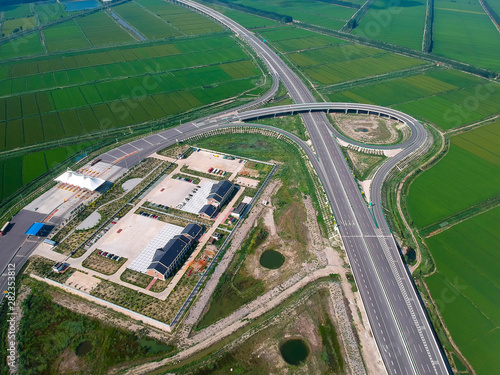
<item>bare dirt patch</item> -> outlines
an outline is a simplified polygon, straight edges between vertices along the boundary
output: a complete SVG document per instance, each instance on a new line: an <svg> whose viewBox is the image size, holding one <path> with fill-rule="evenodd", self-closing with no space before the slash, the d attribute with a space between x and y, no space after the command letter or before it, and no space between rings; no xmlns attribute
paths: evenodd
<svg viewBox="0 0 500 375"><path fill-rule="evenodd" d="M84 369L85 365L85 361L83 358L79 358L72 350L68 348L56 359L54 367L57 369L57 374L69 374L80 373Z"/></svg>
<svg viewBox="0 0 500 375"><path fill-rule="evenodd" d="M348 137L359 142L374 144L391 144L401 140L407 132L404 128L408 128L406 125L402 124L397 121L372 115L355 115L331 114L331 117L339 130Z"/></svg>
<svg viewBox="0 0 500 375"><path fill-rule="evenodd" d="M65 284L74 288L82 291L86 293L90 293L95 287L99 285L101 281L96 278L79 271L75 271L68 279Z"/></svg>

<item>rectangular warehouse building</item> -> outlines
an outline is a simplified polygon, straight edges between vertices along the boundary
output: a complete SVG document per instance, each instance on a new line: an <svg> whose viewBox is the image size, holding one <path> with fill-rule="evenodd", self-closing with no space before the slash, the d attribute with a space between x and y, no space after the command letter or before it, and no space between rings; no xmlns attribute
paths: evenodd
<svg viewBox="0 0 500 375"><path fill-rule="evenodd" d="M153 260L147 270L147 274L162 280L164 280L169 277L173 270L179 266L184 256L198 239L203 231L203 227L197 224L192 223L187 225L181 233L181 234L175 236L162 248L156 250Z"/></svg>

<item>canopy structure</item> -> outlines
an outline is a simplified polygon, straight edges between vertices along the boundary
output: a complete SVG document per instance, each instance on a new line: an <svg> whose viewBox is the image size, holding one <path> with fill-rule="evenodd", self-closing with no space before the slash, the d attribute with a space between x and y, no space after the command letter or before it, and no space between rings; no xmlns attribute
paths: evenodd
<svg viewBox="0 0 500 375"><path fill-rule="evenodd" d="M35 223L31 225L29 229L25 232L26 235L30 235L37 236L44 225L43 223L39 223L35 222Z"/></svg>
<svg viewBox="0 0 500 375"><path fill-rule="evenodd" d="M105 180L99 178L87 176L76 172L74 172L69 169L61 175L55 179L55 181L64 183L75 186L92 191L96 190L100 186L105 183Z"/></svg>

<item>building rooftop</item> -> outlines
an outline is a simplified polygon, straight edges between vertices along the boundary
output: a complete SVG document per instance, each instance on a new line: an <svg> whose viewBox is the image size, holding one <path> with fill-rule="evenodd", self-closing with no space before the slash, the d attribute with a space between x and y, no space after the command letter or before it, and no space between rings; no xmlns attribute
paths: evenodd
<svg viewBox="0 0 500 375"><path fill-rule="evenodd" d="M214 206L209 204L204 205L202 208L199 212L199 214L204 214L211 218L216 214L217 210L218 209Z"/></svg>
<svg viewBox="0 0 500 375"><path fill-rule="evenodd" d="M98 188L105 183L105 180L99 178L87 176L70 170L68 170L56 178L55 181L75 186L92 191L94 191Z"/></svg>
<svg viewBox="0 0 500 375"><path fill-rule="evenodd" d="M203 231L203 227L201 225L193 223L189 223L184 229L181 234L190 236L190 237L194 239L199 236L199 234Z"/></svg>
<svg viewBox="0 0 500 375"><path fill-rule="evenodd" d="M218 202L221 202L228 193L233 187L234 186L231 182L227 180L223 180L213 185L210 194L209 194L207 199L213 199Z"/></svg>

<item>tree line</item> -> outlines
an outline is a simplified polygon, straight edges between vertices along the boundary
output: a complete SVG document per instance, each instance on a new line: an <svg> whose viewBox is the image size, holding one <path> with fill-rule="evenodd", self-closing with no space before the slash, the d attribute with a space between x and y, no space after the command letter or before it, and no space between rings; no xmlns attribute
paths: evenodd
<svg viewBox="0 0 500 375"><path fill-rule="evenodd" d="M423 44L422 48L423 52L429 53L432 52L433 44L433 28L434 6L434 0L427 0L427 8L425 26L425 30L423 38Z"/></svg>

